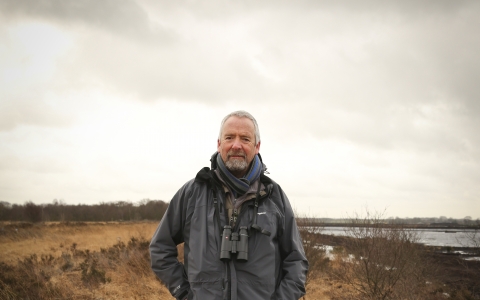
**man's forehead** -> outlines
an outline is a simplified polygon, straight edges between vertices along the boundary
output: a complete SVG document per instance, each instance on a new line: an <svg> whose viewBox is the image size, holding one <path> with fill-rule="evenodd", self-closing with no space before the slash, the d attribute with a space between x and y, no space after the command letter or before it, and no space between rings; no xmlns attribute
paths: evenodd
<svg viewBox="0 0 480 300"><path fill-rule="evenodd" d="M228 118L223 125L223 130L235 130L238 128L247 129L245 130L252 131L253 134L255 130L255 127L253 121L246 117L239 117L233 116L229 118Z"/></svg>

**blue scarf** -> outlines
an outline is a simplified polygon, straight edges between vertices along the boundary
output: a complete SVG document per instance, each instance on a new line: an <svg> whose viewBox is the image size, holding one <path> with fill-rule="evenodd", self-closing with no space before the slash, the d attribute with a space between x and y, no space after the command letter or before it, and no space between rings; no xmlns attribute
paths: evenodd
<svg viewBox="0 0 480 300"><path fill-rule="evenodd" d="M232 191L239 196L244 195L248 191L251 184L257 180L260 176L264 168L262 163L258 155L255 155L253 159L249 170L244 177L240 178L235 177L226 167L220 154L218 153L216 158L218 169L222 178L225 182L232 190Z"/></svg>

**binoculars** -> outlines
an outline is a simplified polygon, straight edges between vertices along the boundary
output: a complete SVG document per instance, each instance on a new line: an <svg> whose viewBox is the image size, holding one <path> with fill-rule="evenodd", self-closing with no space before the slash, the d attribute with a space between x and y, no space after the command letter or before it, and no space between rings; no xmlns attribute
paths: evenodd
<svg viewBox="0 0 480 300"><path fill-rule="evenodd" d="M231 226L225 225L223 230L222 237L222 242L221 246L220 259L223 261L227 261L231 259L232 254L236 254L237 260L240 261L248 261L248 236L247 227L243 226L239 228L239 232L231 232Z"/></svg>

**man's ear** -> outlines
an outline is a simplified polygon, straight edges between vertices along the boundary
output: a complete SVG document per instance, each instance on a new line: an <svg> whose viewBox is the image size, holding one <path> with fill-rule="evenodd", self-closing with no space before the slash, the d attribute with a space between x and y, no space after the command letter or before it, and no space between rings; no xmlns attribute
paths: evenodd
<svg viewBox="0 0 480 300"><path fill-rule="evenodd" d="M220 152L220 139L217 139L217 151Z"/></svg>
<svg viewBox="0 0 480 300"><path fill-rule="evenodd" d="M255 154L258 154L260 149L260 143L259 141L255 147Z"/></svg>

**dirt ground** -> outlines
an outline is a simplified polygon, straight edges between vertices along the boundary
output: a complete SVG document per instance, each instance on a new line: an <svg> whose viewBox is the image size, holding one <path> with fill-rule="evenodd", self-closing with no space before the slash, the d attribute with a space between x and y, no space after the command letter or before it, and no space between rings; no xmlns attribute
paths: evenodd
<svg viewBox="0 0 480 300"><path fill-rule="evenodd" d="M476 260L465 260L466 257L452 252L456 250L460 250L462 248L454 249L450 252L446 252L442 247L427 247L427 251L431 260L432 260L437 267L436 275L438 280L444 283L448 286L453 287L455 291L461 292L461 291L466 289L474 292L475 299L480 299L480 261Z"/></svg>

